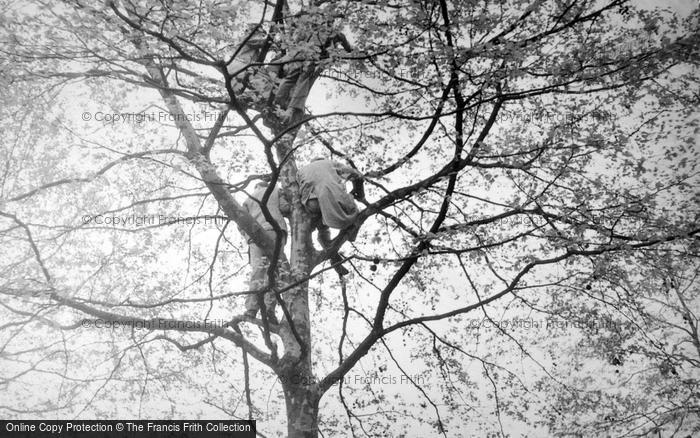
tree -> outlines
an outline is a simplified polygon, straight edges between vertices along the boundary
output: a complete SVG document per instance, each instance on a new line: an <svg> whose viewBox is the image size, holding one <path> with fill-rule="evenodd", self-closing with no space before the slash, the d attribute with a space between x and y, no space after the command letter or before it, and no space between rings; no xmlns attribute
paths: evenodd
<svg viewBox="0 0 700 438"><path fill-rule="evenodd" d="M21 395L33 374L62 376L61 385L50 403L3 409L9 413L86 411L110 415L118 401L96 404L104 387L140 388L142 401L153 383L181 385L188 377L166 360L176 347L199 366L211 354L210 373L218 379L222 362L242 369L247 416L259 418L265 374L274 373L283 388L288 437L318 436L320 431L374 434L387 424L355 414L370 405L391 404L383 393L366 392L349 405L344 394L358 390L347 377L365 360L380 354L425 401L397 400L407 416L424 406L432 412L431 431L445 436L465 431L457 397L472 390L465 358L479 364L495 395L494 417L505 435L504 417L541 426L512 403L530 389L511 387L509 402L498 396L503 383L513 383L516 374L480 353L473 355L461 329L466 318L483 311L485 317L514 303L569 320L598 320L601 302L629 317L658 319L590 347L621 365L617 350L659 363L649 388L681 374L690 394L649 428L644 418L541 421L551 431L585 433L598 426L631 430L684 427L697 412L698 322L697 279L678 266L697 267L697 200L690 195L697 176L696 128L697 84L697 12L637 8L625 2L391 2L172 2L64 2L59 4L3 5L3 132L2 235L4 245L2 303L8 321L3 327L4 385ZM317 153L329 154L363 172L370 187L359 219L360 235L353 245L342 230L327 249L313 247L313 217L300 202L296 170ZM246 318L232 298L255 292L241 287L244 245L231 221L270 256L269 285L284 313L280 324ZM240 206L248 182L268 177L292 204L288 256ZM304 113L283 110L292 97L275 98L278 69L302 69L312 91ZM91 345L95 339L75 329L90 319L134 328L110 335L109 347ZM542 409L600 413L574 384L574 390ZM445 383L430 389L408 373L410 359L440 371ZM629 347L630 339L652 338L666 325L682 336L671 352L653 342ZM339 389L327 406L342 404L346 419L332 417L319 427L319 408L331 388ZM337 279L326 261L341 249L352 278ZM254 38L262 42L245 68L228 68ZM656 284L678 277L674 300L662 302ZM68 371L88 359L101 386ZM501 327L498 333L535 361L515 332ZM419 354L409 358L398 337L410 336ZM140 360L144 376L123 369L125 361ZM273 90L256 89L255 74L268 78ZM658 311L654 304L681 312L682 322ZM338 48L330 39L343 33L352 45ZM233 417L241 410L230 401L218 406ZM591 342L601 334L583 330L578 335ZM18 348L19 339L38 343L36 348ZM202 324L219 314L226 324ZM626 399L632 412L638 392ZM182 250L188 257L167 263ZM625 290L616 302L605 298ZM594 283L601 297L586 288Z"/></svg>

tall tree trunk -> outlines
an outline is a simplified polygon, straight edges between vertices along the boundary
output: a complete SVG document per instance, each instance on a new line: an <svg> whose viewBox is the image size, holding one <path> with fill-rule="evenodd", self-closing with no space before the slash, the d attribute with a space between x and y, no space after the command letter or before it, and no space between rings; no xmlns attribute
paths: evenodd
<svg viewBox="0 0 700 438"><path fill-rule="evenodd" d="M308 293L308 280L287 292L282 297L291 317L291 323L284 317L279 331L284 347L284 353L277 367L276 371L282 382L285 397L288 429L288 438L316 438L318 434L318 407L319 399L316 387L316 380L312 370L311 351L312 347ZM297 170L295 160L291 159L293 152L292 145L298 130L294 129L279 139L276 148L278 160L281 164L280 181L284 190L282 195L287 196L292 205L292 211L290 232L291 248L290 265L292 282L307 278L313 268L313 261L315 253L311 239L312 230L312 218L301 203L297 178ZM274 129L275 133L282 131Z"/></svg>
<svg viewBox="0 0 700 438"><path fill-rule="evenodd" d="M318 438L318 422L319 400L318 394L315 388L312 375L304 376L301 370L297 369L292 376L288 376L283 385L286 406L288 438Z"/></svg>

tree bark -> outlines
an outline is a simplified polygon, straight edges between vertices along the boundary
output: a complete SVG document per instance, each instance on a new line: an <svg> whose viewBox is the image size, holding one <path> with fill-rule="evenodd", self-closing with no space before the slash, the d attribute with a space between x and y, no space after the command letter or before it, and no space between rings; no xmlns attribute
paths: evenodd
<svg viewBox="0 0 700 438"><path fill-rule="evenodd" d="M288 432L288 438L318 437L318 411L319 397L311 360L311 337L308 292L308 280L284 294L282 298L289 312L289 319L285 316L281 321L279 334L284 345L284 354L276 367L276 371L282 382L285 397ZM292 129L281 137L276 144L275 149L280 167L280 185L282 189L282 196L287 196L292 206L292 213L290 219L290 230L291 252L290 257L291 281L295 282L307 278L313 268L315 252L311 239L313 219L301 203L297 178L296 162L293 158L293 145L298 129ZM277 125L272 130L276 136L287 127ZM298 120L292 120L289 124L294 124Z"/></svg>
<svg viewBox="0 0 700 438"><path fill-rule="evenodd" d="M316 391L312 388L313 381L307 381L303 375L297 371L290 380L283 384L287 413L288 438L318 438L318 416L319 398Z"/></svg>

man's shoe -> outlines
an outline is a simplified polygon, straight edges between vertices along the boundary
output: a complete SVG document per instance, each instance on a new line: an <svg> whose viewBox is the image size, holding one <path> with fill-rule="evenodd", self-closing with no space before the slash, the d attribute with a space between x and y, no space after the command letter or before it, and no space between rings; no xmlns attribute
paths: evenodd
<svg viewBox="0 0 700 438"><path fill-rule="evenodd" d="M338 253L334 253L330 258L330 263L334 265L335 265L334 268L336 272L337 272L339 276L344 276L348 274L349 272L342 264L343 260L344 262L343 256Z"/></svg>
<svg viewBox="0 0 700 438"><path fill-rule="evenodd" d="M358 234L359 230L359 225L356 223L354 223L348 227L345 231L347 234L347 240L351 242L354 242Z"/></svg>
<svg viewBox="0 0 700 438"><path fill-rule="evenodd" d="M349 272L344 266L340 265L339 265L334 268L340 277L341 276L345 276L345 275L349 274Z"/></svg>

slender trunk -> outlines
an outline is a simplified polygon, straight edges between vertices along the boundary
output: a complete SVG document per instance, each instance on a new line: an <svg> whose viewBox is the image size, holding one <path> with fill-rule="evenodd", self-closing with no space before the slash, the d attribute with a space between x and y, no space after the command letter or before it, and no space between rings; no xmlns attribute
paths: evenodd
<svg viewBox="0 0 700 438"><path fill-rule="evenodd" d="M288 438L318 438L318 405L319 399L316 389L316 379L313 373L311 358L312 346L308 297L308 281L293 290L285 294L284 300L289 309L293 324L282 323L280 332L285 352L279 363L277 371L282 382L285 397L288 432ZM292 276L298 278L306 277L310 271L313 254L311 243L311 221L304 209L296 204L292 220L292 252L291 256Z"/></svg>
<svg viewBox="0 0 700 438"><path fill-rule="evenodd" d="M276 371L282 382L285 397L288 432L288 438L318 438L318 397L312 368L311 353L312 345L307 281L284 294L283 299L289 311L291 323L283 319L279 332L284 348L284 354L276 367ZM277 157L282 164L280 175L281 185L292 204L292 214L290 220L290 228L291 252L290 256L291 278L293 282L306 278L313 268L314 248L311 240L312 226L312 218L301 203L296 176L297 171L294 160L289 159L292 154L292 146L297 130L293 130L281 138L276 146Z"/></svg>
<svg viewBox="0 0 700 438"><path fill-rule="evenodd" d="M289 376L289 380L285 381L283 385L286 407L288 434L288 438L318 438L318 417L319 399L316 392L313 388L313 376L304 377L297 371L294 376Z"/></svg>
<svg viewBox="0 0 700 438"><path fill-rule="evenodd" d="M312 345L308 297L308 282L305 282L285 296L285 301L289 307L296 334L292 332L292 325L283 324L280 333L284 344L285 352L278 369L283 384L287 413L288 438L316 438L318 434L318 397L315 387L316 380L312 368L311 355ZM292 221L292 252L290 260L294 277L301 278L305 277L310 273L314 253L311 241L311 218L300 205L295 205ZM299 202L297 196L295 202Z"/></svg>

